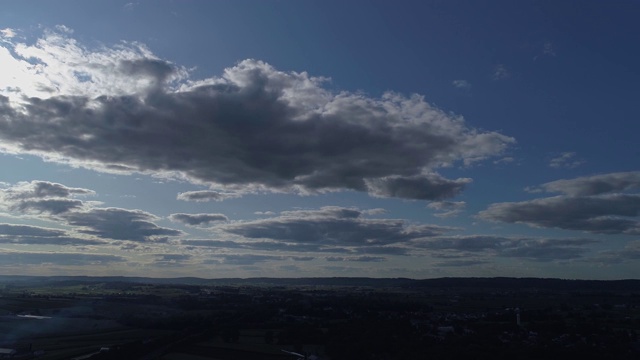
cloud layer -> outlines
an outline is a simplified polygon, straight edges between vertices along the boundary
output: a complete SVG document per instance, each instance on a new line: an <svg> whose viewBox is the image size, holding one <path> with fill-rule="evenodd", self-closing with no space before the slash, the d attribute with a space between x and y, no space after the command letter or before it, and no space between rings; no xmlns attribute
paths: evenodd
<svg viewBox="0 0 640 360"><path fill-rule="evenodd" d="M152 214L139 210L97 207L100 203L76 199L75 196L96 194L90 189L71 188L64 185L45 181L19 182L0 191L0 207L7 211L19 213L61 223L72 228L78 233L91 235L97 238L115 240L125 240L142 242L149 241L164 241L166 237L183 235L182 231L161 227L153 222L159 219ZM34 227L5 227L0 230L9 231L35 232L44 231ZM51 243L65 243L65 238L58 233L56 237L49 236ZM83 243L80 239L67 238L66 243ZM19 241L24 243L26 239ZM45 230L50 232L54 230Z"/></svg>
<svg viewBox="0 0 640 360"><path fill-rule="evenodd" d="M233 193L268 191L311 193L346 189L367 192L375 196L431 200L439 200L457 195L471 179L446 179L435 172L440 167L458 163L468 164L501 154L515 140L496 132L481 131L468 126L461 117L446 113L430 105L419 95L406 96L389 92L378 98L347 92L334 93L323 88L324 78L313 77L304 72L282 72L259 60L245 60L225 70L223 76L196 81L189 80L185 69L158 58L140 44L123 43L115 47L90 50L69 37L68 28L48 32L34 44L19 43L10 38L0 49L3 61L18 75L8 79L0 93L0 137L5 152L34 154L55 161L68 163L102 171L154 173L180 177ZM220 199L225 197L209 194L182 194L181 199Z"/></svg>
<svg viewBox="0 0 640 360"><path fill-rule="evenodd" d="M577 230L605 234L623 234L636 235L640 234L640 194L629 193L624 191L640 188L640 173L634 172L605 174L551 182L541 185L536 191L560 192L566 195L536 199L520 202L509 202L493 204L487 209L479 213L479 217L487 220L511 223L522 223L537 227Z"/></svg>

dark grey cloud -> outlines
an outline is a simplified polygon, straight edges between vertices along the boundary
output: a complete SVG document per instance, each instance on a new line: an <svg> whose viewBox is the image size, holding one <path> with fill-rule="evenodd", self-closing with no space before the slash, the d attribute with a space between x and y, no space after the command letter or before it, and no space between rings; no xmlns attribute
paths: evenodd
<svg viewBox="0 0 640 360"><path fill-rule="evenodd" d="M214 201L222 201L226 199L238 197L241 195L236 193L225 192L206 190L201 191L191 191L187 192L179 193L177 197L178 200L189 201L201 202Z"/></svg>
<svg viewBox="0 0 640 360"><path fill-rule="evenodd" d="M541 185L539 190L561 193L571 196L590 196L608 193L622 192L635 189L640 189L640 171L623 172L603 174L590 176L580 177L573 179L566 179L549 182Z"/></svg>
<svg viewBox="0 0 640 360"><path fill-rule="evenodd" d="M61 216L69 225L77 227L77 231L107 239L124 240L141 242L158 240L158 237L175 236L183 235L182 231L158 226L152 222L157 219L154 215L140 210L131 210L116 208L95 208L87 211L66 213Z"/></svg>
<svg viewBox="0 0 640 360"><path fill-rule="evenodd" d="M96 245L104 244L107 242L93 239L85 239L71 236L65 231L61 230L25 225L0 224L0 243L5 243L29 245L69 245L73 246Z"/></svg>
<svg viewBox="0 0 640 360"><path fill-rule="evenodd" d="M189 225L193 226L206 225L213 222L226 221L230 220L223 214L214 213L202 214L193 214L177 213L169 215L169 219L175 222L180 222Z"/></svg>
<svg viewBox="0 0 640 360"><path fill-rule="evenodd" d="M18 201L9 208L14 211L18 211L26 213L32 212L33 213L57 215L82 208L84 201L72 199L38 199L36 200L22 200Z"/></svg>
<svg viewBox="0 0 640 360"><path fill-rule="evenodd" d="M55 265L70 266L105 265L115 263L122 263L128 261L121 256L102 254L64 253L58 252L0 252L0 266L40 265L51 264Z"/></svg>
<svg viewBox="0 0 640 360"><path fill-rule="evenodd" d="M365 180L368 191L371 195L379 197L392 197L409 199L430 200L441 200L453 197L462 192L466 184L470 183L472 179L464 178L453 180L447 179L437 174L428 174L409 177L392 176L388 177Z"/></svg>
<svg viewBox="0 0 640 360"><path fill-rule="evenodd" d="M576 259L581 258L583 254L589 251L589 246L600 242L596 240L579 238L559 239L539 239L473 235L471 236L445 237L416 241L414 246L431 250L442 251L433 256L439 258L458 258L460 253L493 255L502 257L517 258L524 258L536 261L546 261ZM454 251L453 256L448 256L447 251Z"/></svg>
<svg viewBox="0 0 640 360"><path fill-rule="evenodd" d="M537 227L587 231L587 232L609 234L640 234L640 223L637 218L640 213L640 195L616 194L607 194L592 196L561 196L530 200L529 201L491 204L489 208L479 213L479 217L486 220L513 223L522 223Z"/></svg>
<svg viewBox="0 0 640 360"><path fill-rule="evenodd" d="M357 209L336 207L324 207L318 210L305 210L282 212L280 216L272 218L222 225L217 228L226 232L249 238L308 244L316 244L328 246L352 246L356 247L385 245L401 243L420 238L437 236L452 230L451 228L441 227L433 225L412 225L402 220L392 219L368 219L363 216L363 212Z"/></svg>
<svg viewBox="0 0 640 360"><path fill-rule="evenodd" d="M47 237L58 236L62 236L66 234L66 232L62 230L46 228L34 226L26 225L0 224L0 235L26 236Z"/></svg>
<svg viewBox="0 0 640 360"><path fill-rule="evenodd" d="M101 245L107 244L107 242L94 239L85 239L76 237L64 236L38 236L40 237L32 236L0 236L0 243L30 245L48 245L71 246Z"/></svg>
<svg viewBox="0 0 640 360"><path fill-rule="evenodd" d="M306 193L339 190L364 191L376 196L437 200L457 195L470 179L446 179L434 172L440 167L457 163L468 164L501 154L514 140L497 132L483 131L470 127L462 118L435 108L418 95L406 96L390 92L379 98L372 98L356 93L334 93L324 88L322 78L311 77L307 73L282 72L258 60L245 60L225 70L222 77L195 81L186 81L184 69L157 58L139 44L122 44L115 51L104 47L97 55L63 34L40 39L43 51L38 53L44 60L42 82L57 80L57 90L47 96L24 96L19 106L0 94L0 139L10 151L38 155L49 159L103 171L135 171L158 174L172 174L233 193L272 191ZM221 199L212 193L183 193L178 198L190 200ZM82 79L56 76L80 70L85 74ZM47 73L55 64L57 72Z"/></svg>

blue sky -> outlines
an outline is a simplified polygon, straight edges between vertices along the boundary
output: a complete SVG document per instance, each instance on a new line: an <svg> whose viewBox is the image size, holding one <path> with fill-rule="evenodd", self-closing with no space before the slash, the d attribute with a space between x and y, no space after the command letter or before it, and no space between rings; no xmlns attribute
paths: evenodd
<svg viewBox="0 0 640 360"><path fill-rule="evenodd" d="M7 1L0 18L0 271L6 274L56 274L233 277L361 276L426 278L448 276L529 276L592 279L636 278L640 257L640 180L637 106L639 74L640 4L634 1L406 1L399 4L386 1L56 1Z"/></svg>

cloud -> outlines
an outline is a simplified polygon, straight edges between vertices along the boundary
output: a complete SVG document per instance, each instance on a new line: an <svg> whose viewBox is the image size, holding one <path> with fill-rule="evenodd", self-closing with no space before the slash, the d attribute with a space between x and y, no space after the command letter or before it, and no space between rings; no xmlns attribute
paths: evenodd
<svg viewBox="0 0 640 360"><path fill-rule="evenodd" d="M24 225L4 224L0 224L0 235L25 236L35 236L39 237L48 236L61 236L65 234L64 230L53 229L34 226Z"/></svg>
<svg viewBox="0 0 640 360"><path fill-rule="evenodd" d="M73 188L65 186L61 184L44 181L33 181L29 182L20 182L4 189L0 190L0 205L11 211L16 211L28 213L58 215L70 211L80 209L84 206L84 201L69 198L69 197L83 195L96 195L93 191L81 188Z"/></svg>
<svg viewBox="0 0 640 360"><path fill-rule="evenodd" d="M32 200L20 201L11 207L11 210L16 210L25 213L29 213L46 214L57 215L68 212L72 210L82 208L83 202L79 200L67 199L41 199L37 200Z"/></svg>
<svg viewBox="0 0 640 360"><path fill-rule="evenodd" d="M253 265L259 263L267 262L272 261L276 261L286 259L286 257L280 256L265 255L253 254L230 254L222 256L223 263L229 265Z"/></svg>
<svg viewBox="0 0 640 360"><path fill-rule="evenodd" d="M224 221L230 220L223 214L214 213L206 214L195 214L175 213L177 214L172 214L168 217L171 221L183 223L187 225L194 226L207 225L213 222Z"/></svg>
<svg viewBox="0 0 640 360"><path fill-rule="evenodd" d="M33 181L31 182L21 182L0 190L0 205L11 211L15 211L25 214L36 215L48 220L57 221L72 227L78 232L95 236L105 239L139 241L161 241L163 236L178 236L183 235L182 231L157 226L152 222L159 219L155 215L139 210L132 210L116 208L105 208L95 207L99 202L88 202L68 197L95 194L91 189L73 188L60 184L43 181ZM68 241L82 242L71 238Z"/></svg>
<svg viewBox="0 0 640 360"><path fill-rule="evenodd" d="M149 241L158 241L164 239L161 237L183 235L182 231L157 226L152 221L157 220L157 217L149 213L139 210L131 210L116 208L95 208L90 210L81 212L74 212L63 214L62 217L69 225L77 227L77 231L87 234L90 234L101 238L142 242Z"/></svg>
<svg viewBox="0 0 640 360"><path fill-rule="evenodd" d="M567 168L572 169L577 167L585 163L585 160L575 159L576 153L574 152L565 152L550 160L549 166L553 168Z"/></svg>
<svg viewBox="0 0 640 360"><path fill-rule="evenodd" d="M635 189L640 189L640 171L623 172L603 174L590 176L580 177L573 179L568 179L558 180L546 183L540 186L538 190L561 193L571 196L589 196L615 192L622 192Z"/></svg>
<svg viewBox="0 0 640 360"><path fill-rule="evenodd" d="M537 199L520 202L510 202L493 204L487 209L479 213L479 217L486 220L510 223L521 223L536 227L576 230L605 234L630 234L635 235L640 234L640 223L637 218L640 213L640 195L612 194L572 197L568 196L561 196Z"/></svg>
<svg viewBox="0 0 640 360"><path fill-rule="evenodd" d="M504 80L510 78L511 75L509 71L506 67L506 66L502 64L499 64L494 67L493 76L493 80Z"/></svg>
<svg viewBox="0 0 640 360"><path fill-rule="evenodd" d="M0 29L0 39L10 39L16 36L16 31L10 28Z"/></svg>
<svg viewBox="0 0 640 360"><path fill-rule="evenodd" d="M378 256L363 256L347 257L343 257L332 256L324 258L328 261L335 262L381 262L386 261L386 258Z"/></svg>
<svg viewBox="0 0 640 360"><path fill-rule="evenodd" d="M440 235L454 229L432 225L413 225L402 220L390 219L368 219L363 217L363 211L353 208L331 207L324 207L318 210L300 210L283 212L278 217L221 225L217 228L223 231L250 239L269 239L274 241L342 247L346 246L359 247L381 246L402 243L415 239Z"/></svg>
<svg viewBox="0 0 640 360"><path fill-rule="evenodd" d="M476 254L481 253L510 258L524 258L536 261L548 261L574 259L581 258L584 253L589 250L585 247L599 242L596 240L576 238L566 239L545 239L517 238L494 236L470 235L472 236L443 237L416 241L415 246L431 250L445 251L445 254L436 254L436 257L447 258L447 251L453 251L457 254L461 252Z"/></svg>
<svg viewBox="0 0 640 360"><path fill-rule="evenodd" d="M472 89L471 88L471 83L466 80L453 80L452 83L453 86L459 89L468 90Z"/></svg>
<svg viewBox="0 0 640 360"><path fill-rule="evenodd" d="M468 267L470 266L481 265L489 263L488 261L482 260L450 260L448 261L440 262L436 264L435 265L439 267Z"/></svg>
<svg viewBox="0 0 640 360"><path fill-rule="evenodd" d="M541 57L555 57L556 53L554 49L553 43L549 41L543 42L541 54L537 55L533 58L534 61L538 60Z"/></svg>
<svg viewBox="0 0 640 360"><path fill-rule="evenodd" d="M44 198L65 198L77 195L95 195L95 192L91 190L82 188L72 188L58 183L36 180L37 181L25 182L20 182L15 185L3 190L4 196L13 199L30 199L35 198L39 199Z"/></svg>
<svg viewBox="0 0 640 360"><path fill-rule="evenodd" d="M463 211L467 204L463 201L456 202L444 201L439 202L433 202L427 205L427 207L441 212L434 214L434 216L441 218L446 218L456 216Z"/></svg>
<svg viewBox="0 0 640 360"><path fill-rule="evenodd" d="M537 227L587 231L592 233L613 234L624 234L635 235L640 234L640 195L628 191L640 188L640 172L619 172L552 181L527 190L536 193L545 191L561 193L564 195L536 199L520 202L509 202L492 204L485 210L477 215L484 220L512 223L522 223Z"/></svg>
<svg viewBox="0 0 640 360"><path fill-rule="evenodd" d="M0 224L0 243L39 245L71 245L76 246L105 244L103 240L85 239L69 236L67 232L63 230L24 225Z"/></svg>
<svg viewBox="0 0 640 360"><path fill-rule="evenodd" d="M125 258L116 255L98 254L69 253L51 252L16 252L0 251L0 266L33 266L49 264L69 266L104 265L108 265L114 263L120 263L127 262Z"/></svg>
<svg viewBox="0 0 640 360"><path fill-rule="evenodd" d="M56 237L46 236L37 237L31 236L6 236L0 235L0 243L9 244L32 245L46 245L69 246L105 245L108 242L94 239L87 239L69 236L54 236Z"/></svg>
<svg viewBox="0 0 640 360"><path fill-rule="evenodd" d="M640 260L640 241L630 241L624 248L620 250L609 250L600 252L597 256L589 259L585 259L585 261L598 263L603 264L617 264L626 262L631 261L635 261Z"/></svg>
<svg viewBox="0 0 640 360"><path fill-rule="evenodd" d="M193 256L189 254L154 254L155 257L154 261L154 265L167 266L184 266Z"/></svg>
<svg viewBox="0 0 640 360"><path fill-rule="evenodd" d="M216 201L222 201L226 199L239 197L241 195L237 193L222 192L216 191L205 190L201 191L191 191L187 192L179 193L177 197L178 200L189 201L201 202Z"/></svg>
<svg viewBox="0 0 640 360"><path fill-rule="evenodd" d="M282 72L259 60L245 60L225 70L222 76L201 80L190 80L184 68L159 58L141 44L124 42L112 48L89 49L70 37L68 32L48 31L34 44L11 42L0 57L7 71L15 75L0 82L20 91L0 90L0 137L2 151L18 154L32 154L53 161L108 172L137 172L177 177L208 186L219 193L273 192L310 193L347 190L369 192L373 195L423 199L441 199L459 194L468 179L447 180L436 173L437 168L458 163L469 164L502 154L515 140L496 132L483 131L470 127L462 118L435 108L418 95L406 96L390 92L378 98L347 92L334 93L323 87L324 78L310 76L305 72ZM189 192L178 195L183 200L221 200L225 195Z"/></svg>
<svg viewBox="0 0 640 360"><path fill-rule="evenodd" d="M430 200L440 200L453 197L461 193L465 185L473 181L468 178L460 178L456 180L452 180L446 179L437 174L427 174L423 175L410 177L389 177L373 179L369 179L365 181L370 194L377 197L392 197L409 199Z"/></svg>

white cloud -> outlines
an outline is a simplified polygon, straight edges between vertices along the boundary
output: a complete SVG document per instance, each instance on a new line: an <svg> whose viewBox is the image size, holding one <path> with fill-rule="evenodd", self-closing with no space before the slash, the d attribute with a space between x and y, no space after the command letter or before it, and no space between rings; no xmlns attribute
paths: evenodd
<svg viewBox="0 0 640 360"><path fill-rule="evenodd" d="M10 28L6 28L4 29L0 29L0 40L5 39L10 39L16 36L17 35L15 31L16 30L14 30Z"/></svg>

